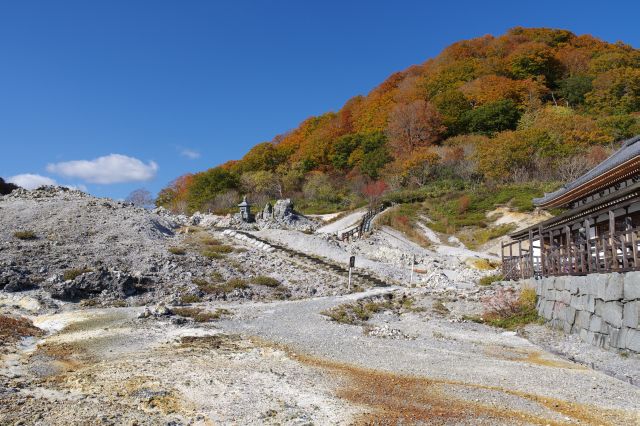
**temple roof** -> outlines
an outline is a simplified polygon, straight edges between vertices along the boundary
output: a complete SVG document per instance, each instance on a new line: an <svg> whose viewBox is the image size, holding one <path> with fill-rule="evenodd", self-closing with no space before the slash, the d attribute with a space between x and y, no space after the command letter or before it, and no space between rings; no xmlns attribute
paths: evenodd
<svg viewBox="0 0 640 426"><path fill-rule="evenodd" d="M622 147L617 151L601 163L583 175L554 192L546 194L542 197L533 199L534 205L545 207L555 207L567 204L575 199L586 194L586 188L589 186L590 193L601 187L596 187L592 185L588 185L598 178L611 172L640 155L640 143L635 143L640 141L640 134L623 142ZM576 196L571 196L573 191Z"/></svg>

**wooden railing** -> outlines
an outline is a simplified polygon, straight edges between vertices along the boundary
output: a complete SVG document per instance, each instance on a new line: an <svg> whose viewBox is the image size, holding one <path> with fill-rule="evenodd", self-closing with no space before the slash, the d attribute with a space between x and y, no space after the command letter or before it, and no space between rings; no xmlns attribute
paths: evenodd
<svg viewBox="0 0 640 426"><path fill-rule="evenodd" d="M503 275L508 279L519 279L537 276L582 275L593 273L622 272L634 270L640 270L640 234L640 227L628 230L614 233L613 236L607 233L597 237L581 241L571 241L567 244L555 246L544 245L539 256L532 256L527 249L516 255L503 256Z"/></svg>
<svg viewBox="0 0 640 426"><path fill-rule="evenodd" d="M367 232L371 231L371 227L373 218L379 213L383 211L387 207L383 204L374 207L369 209L365 214L360 221L358 225L349 230L343 232L339 234L341 241L350 240L354 238L363 236Z"/></svg>
<svg viewBox="0 0 640 426"><path fill-rule="evenodd" d="M545 250L544 275L579 275L602 272L621 272L640 269L638 238L639 228L615 233L612 238L608 233L598 237L590 239L582 243L573 242L567 246L555 247Z"/></svg>

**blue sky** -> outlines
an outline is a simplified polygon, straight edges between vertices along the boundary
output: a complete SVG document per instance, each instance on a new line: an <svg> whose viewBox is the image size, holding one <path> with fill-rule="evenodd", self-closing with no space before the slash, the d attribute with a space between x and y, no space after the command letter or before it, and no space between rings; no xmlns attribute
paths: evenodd
<svg viewBox="0 0 640 426"><path fill-rule="evenodd" d="M155 193L180 174L202 170L243 155L250 147L296 126L304 118L339 108L349 97L366 93L391 73L432 57L453 41L489 34L500 34L514 26L543 26L569 29L578 34L589 33L611 42L620 40L640 48L640 33L637 29L638 2L538 1L439 1L252 1L0 1L0 177L30 174L48 178L60 184L79 186L96 195L123 198L133 189L144 187Z"/></svg>

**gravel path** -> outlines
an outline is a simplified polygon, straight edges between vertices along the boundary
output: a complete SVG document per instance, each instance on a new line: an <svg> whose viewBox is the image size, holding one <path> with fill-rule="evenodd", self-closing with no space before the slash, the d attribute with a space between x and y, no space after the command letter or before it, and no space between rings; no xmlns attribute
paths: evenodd
<svg viewBox="0 0 640 426"><path fill-rule="evenodd" d="M334 234L339 231L343 230L354 225L360 221L367 211L366 209L359 209L334 222L331 223L320 228L316 231L317 233Z"/></svg>
<svg viewBox="0 0 640 426"><path fill-rule="evenodd" d="M415 338L398 340L384 339L364 335L360 326L336 324L319 313L325 309L357 298L388 291L390 289L376 289L363 294L272 304L252 303L242 304L232 307L236 312L234 319L220 324L224 330L258 336L266 340L286 345L294 351L334 362L345 363L358 367L397 374L424 378L448 385L444 391L454 398L497 405L558 421L583 421L590 423L588 413L600 412L599 420L617 422L616 412L624 412L627 419L640 422L640 390L634 386L577 364L571 363L545 351L511 332L501 332L478 324L452 323L435 317L425 321L424 314L408 314L398 318L394 315L379 315L373 323L390 325ZM556 399L558 407L575 402L579 408L550 410L540 400L547 397Z"/></svg>

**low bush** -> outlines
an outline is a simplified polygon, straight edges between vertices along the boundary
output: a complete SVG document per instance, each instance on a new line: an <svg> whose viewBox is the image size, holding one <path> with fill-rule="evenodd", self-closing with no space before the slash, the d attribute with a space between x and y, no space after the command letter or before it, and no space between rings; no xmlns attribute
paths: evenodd
<svg viewBox="0 0 640 426"><path fill-rule="evenodd" d="M501 274L494 274L486 276L485 276L479 279L478 284L482 286L488 286L496 282L504 280L504 276Z"/></svg>
<svg viewBox="0 0 640 426"><path fill-rule="evenodd" d="M63 278L65 281L72 280L85 273L92 272L92 270L88 268L76 268L72 269L69 269L63 272Z"/></svg>
<svg viewBox="0 0 640 426"><path fill-rule="evenodd" d="M510 290L501 289L493 296L483 300L487 309L481 318L473 318L472 320L488 324L493 326L510 330L514 330L522 327L527 324L541 322L536 307L537 296L534 289L530 288L525 288L520 293Z"/></svg>
<svg viewBox="0 0 640 426"><path fill-rule="evenodd" d="M23 240L33 240L37 238L37 235L32 231L29 230L25 231L18 231L14 232L13 236L18 239Z"/></svg>
<svg viewBox="0 0 640 426"><path fill-rule="evenodd" d="M468 258L466 261L467 264L472 267L479 270L494 270L501 265L496 261L491 261L487 259L483 258Z"/></svg>
<svg viewBox="0 0 640 426"><path fill-rule="evenodd" d="M224 278L222 274L216 271L217 272L211 272L209 276L212 281L215 282L220 282L224 281Z"/></svg>
<svg viewBox="0 0 640 426"><path fill-rule="evenodd" d="M221 308L216 309L214 312L209 312L199 308L178 307L172 309L173 313L180 316L188 318L192 318L196 322L208 322L221 319L224 315L225 316L231 315L231 311Z"/></svg>
<svg viewBox="0 0 640 426"><path fill-rule="evenodd" d="M180 247L171 247L167 250L172 254L177 255L182 255L186 254L186 250L184 248Z"/></svg>
<svg viewBox="0 0 640 426"><path fill-rule="evenodd" d="M443 302L442 300L437 300L433 302L432 307L433 312L434 312L440 315L444 316L450 313L450 311Z"/></svg>
<svg viewBox="0 0 640 426"><path fill-rule="evenodd" d="M221 259L225 257L224 254L218 253L220 252L211 251L207 250L207 251L200 252L203 256L209 259Z"/></svg>
<svg viewBox="0 0 640 426"><path fill-rule="evenodd" d="M202 300L199 296L192 294L184 294L186 295L182 295L180 299L181 303L189 304L192 303L197 303L201 301Z"/></svg>
<svg viewBox="0 0 640 426"><path fill-rule="evenodd" d="M321 314L326 316L335 321L342 324L363 324L371 318L374 314L384 311L392 311L398 314L405 312L416 312L422 309L413 307L415 300L405 295L401 297L395 297L392 293L381 298L367 298L351 303L343 304L321 312Z"/></svg>
<svg viewBox="0 0 640 426"><path fill-rule="evenodd" d="M251 279L251 283L254 284L274 288L279 286L280 285L280 281L274 278L268 276L264 276L260 275L262 276L256 276Z"/></svg>
<svg viewBox="0 0 640 426"><path fill-rule="evenodd" d="M233 252L234 250L232 246L226 245L212 245L207 248L206 252L224 253L224 254Z"/></svg>

